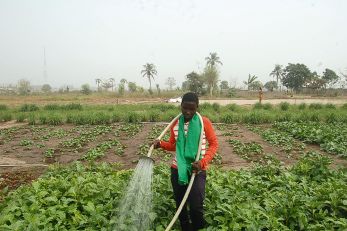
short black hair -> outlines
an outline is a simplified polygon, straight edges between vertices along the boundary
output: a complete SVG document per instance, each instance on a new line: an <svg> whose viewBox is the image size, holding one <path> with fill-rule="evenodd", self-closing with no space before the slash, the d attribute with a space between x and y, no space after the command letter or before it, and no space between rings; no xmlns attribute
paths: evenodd
<svg viewBox="0 0 347 231"><path fill-rule="evenodd" d="M185 93L182 98L182 103L185 102L195 102L197 106L199 105L199 101L198 96L196 93L192 92L187 92L189 93Z"/></svg>

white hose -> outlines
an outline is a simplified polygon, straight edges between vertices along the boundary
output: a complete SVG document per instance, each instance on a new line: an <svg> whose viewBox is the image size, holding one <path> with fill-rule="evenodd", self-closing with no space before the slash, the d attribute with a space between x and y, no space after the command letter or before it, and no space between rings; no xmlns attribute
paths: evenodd
<svg viewBox="0 0 347 231"><path fill-rule="evenodd" d="M165 231L169 231L172 227L176 221L188 197L192 187L196 174L197 173L193 172L188 186L185 194L178 209L177 210L173 218L165 230ZM201 115L197 112L196 112L201 122L201 130L200 137L199 146L195 161L198 161L200 156L202 143L203 139L203 135L204 129L203 121Z"/></svg>
<svg viewBox="0 0 347 231"><path fill-rule="evenodd" d="M165 231L169 231L172 227L176 221L187 199L193 184L196 174L197 173L192 173L192 175L185 194L180 205L175 214L173 218L165 230ZM201 116L197 111L196 113L200 119L201 125L201 129L199 145L195 161L198 161L200 156L202 143L203 139L203 135L204 129L203 121ZM157 139L159 140L163 139L162 138L168 130L173 124L181 115L180 113L179 115L174 118L170 123L163 131ZM150 157L154 148L154 144L153 146L152 144L148 152L147 157Z"/></svg>

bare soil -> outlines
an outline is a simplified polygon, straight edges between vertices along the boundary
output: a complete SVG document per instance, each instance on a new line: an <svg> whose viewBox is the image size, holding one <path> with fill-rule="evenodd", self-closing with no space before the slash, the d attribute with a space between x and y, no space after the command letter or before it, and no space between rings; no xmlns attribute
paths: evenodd
<svg viewBox="0 0 347 231"><path fill-rule="evenodd" d="M12 189L17 187L22 184L29 183L34 179L38 178L47 168L47 166L54 163L69 164L80 159L87 151L95 147L102 142L115 138L114 132L121 124L111 124L112 130L103 134L97 135L94 140L87 142L80 148L69 148L62 145L63 141L70 140L80 136L83 131L91 131L96 126L76 126L72 125L52 126L32 126L21 124L20 125L7 123L0 125L1 132L7 131L7 133L0 133L0 189L7 186ZM293 151L289 157L280 147L275 147L266 142L257 134L249 130L243 125L214 125L219 142L219 148L218 153L221 157L220 167L228 169L241 169L250 168L253 162L262 156L257 156L250 160L243 159L234 152L229 140L236 139L242 142L256 142L262 146L264 154L272 154L285 165L291 165L297 161L301 154L299 151ZM116 155L113 149L107 150L104 156L96 161L112 163L114 162L121 163L123 168L134 168L140 156L138 152L141 145L147 144L152 140L148 137L154 126L160 124L163 128L163 123L144 123L140 131L133 135L122 133L116 138L125 146L124 155ZM170 164L174 153L166 153L160 155L152 155L157 163L162 162ZM347 160L332 155L328 155L333 159L333 166L342 166L347 167ZM305 151L313 150L322 152L317 145L306 145ZM44 156L45 151L49 149L54 149L53 158L48 158ZM59 134L60 131L60 136L51 134Z"/></svg>

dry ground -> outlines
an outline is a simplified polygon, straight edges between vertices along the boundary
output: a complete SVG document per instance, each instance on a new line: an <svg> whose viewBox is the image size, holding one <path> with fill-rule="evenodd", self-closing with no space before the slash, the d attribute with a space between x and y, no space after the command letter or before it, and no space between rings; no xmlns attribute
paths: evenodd
<svg viewBox="0 0 347 231"><path fill-rule="evenodd" d="M85 131L92 130L96 126L77 127L73 125L51 126L30 126L28 125L9 122L0 124L0 131L11 131L6 135L0 136L0 189L9 186L9 188L15 188L24 183L30 182L38 177L46 170L48 165L54 163L68 164L81 158L87 151L95 147L102 142L115 138L114 132L121 124L112 124L112 131L98 135L95 140L88 142L80 148L73 149L62 146L62 142L79 136L83 130ZM253 157L249 160L242 159L239 155L235 154L232 147L228 141L231 139L236 139L245 143L253 141L261 145L264 151L264 154L271 153L285 165L291 165L297 161L302 153L294 151L289 156L278 147L274 147L264 140L257 134L249 130L243 125L224 125L216 124L215 128L219 143L219 148L218 153L221 157L221 161L214 163L224 168L231 169L251 168L252 162L258 161L259 156ZM123 168L134 168L140 156L138 153L142 145L149 143L153 139L149 137L155 126L160 130L167 126L162 123L143 123L140 131L133 135L121 132L117 139L125 146L124 155L116 155L112 149L106 151L105 155L97 161L114 162L122 163ZM163 162L170 164L173 153L166 153L153 154L153 158L158 162ZM334 161L334 165L341 165L347 168L347 160L339 158L335 156L329 155ZM44 151L52 147L55 151L53 159L44 157ZM55 136L51 136L44 140L41 138L50 134L56 134L57 130L66 132L59 137ZM305 151L313 150L321 152L318 146L314 145L306 145ZM29 141L33 142L28 145L22 145Z"/></svg>

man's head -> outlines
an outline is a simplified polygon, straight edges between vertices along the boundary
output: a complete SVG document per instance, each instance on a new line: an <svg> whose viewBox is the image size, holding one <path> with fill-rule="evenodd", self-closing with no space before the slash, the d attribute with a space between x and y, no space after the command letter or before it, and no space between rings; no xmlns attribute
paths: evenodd
<svg viewBox="0 0 347 231"><path fill-rule="evenodd" d="M199 100L197 94L192 92L187 92L189 93L184 94L182 98L181 106L181 110L184 117L186 121L189 121L195 114L199 105Z"/></svg>

